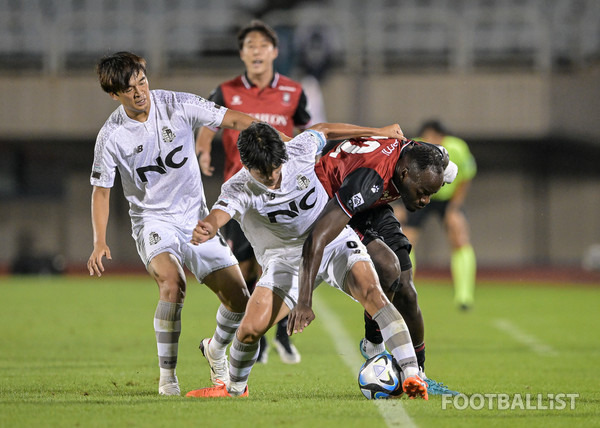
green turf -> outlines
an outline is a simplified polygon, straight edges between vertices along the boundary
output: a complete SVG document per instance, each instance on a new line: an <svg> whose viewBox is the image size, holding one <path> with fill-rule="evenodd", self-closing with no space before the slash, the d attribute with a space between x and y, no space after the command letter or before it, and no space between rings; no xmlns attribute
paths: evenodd
<svg viewBox="0 0 600 428"><path fill-rule="evenodd" d="M356 371L347 368L319 317L304 333L293 338L302 355L302 364L291 366L282 364L272 350L268 365L256 365L250 377L250 398L205 400L157 396L158 369L152 321L157 299L156 285L146 276L119 277L107 275L102 278L70 277L0 278L3 308L0 312L0 427L90 427L138 427L197 426L206 427L265 426L307 427L320 426L353 427L377 427L387 425L378 407L363 398L356 384ZM598 331L600 287L483 283L477 290L477 307L467 314L456 311L452 304L452 288L444 281L420 281L419 298L426 319L427 375L469 395L477 393L504 393L510 396L530 394L536 407L538 393L543 395L542 406L549 407L548 394L577 393L574 409L555 410L525 409L502 410L497 407L457 410L451 401L443 410L441 397L431 397L430 402L402 399L399 404L416 426L425 427L502 427L600 426L600 335ZM218 300L204 287L191 280L182 321L178 374L183 392L210 384L207 366L196 346L201 338L212 334ZM355 346L362 334L362 307L325 285L317 290L316 297L334 311ZM509 333L517 328L521 336Z"/></svg>

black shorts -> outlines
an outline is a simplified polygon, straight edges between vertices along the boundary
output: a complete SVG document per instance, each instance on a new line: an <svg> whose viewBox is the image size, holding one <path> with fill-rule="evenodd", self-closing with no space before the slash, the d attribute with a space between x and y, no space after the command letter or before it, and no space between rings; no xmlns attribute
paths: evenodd
<svg viewBox="0 0 600 428"><path fill-rule="evenodd" d="M416 228L420 228L424 222L430 215L437 214L441 220L443 219L449 202L448 200L444 201L432 200L427 206L414 212L407 212L406 226Z"/></svg>
<svg viewBox="0 0 600 428"><path fill-rule="evenodd" d="M246 238L238 222L232 219L224 226L220 229L227 243L230 247L238 262L242 262L254 258L254 253L250 243Z"/></svg>
<svg viewBox="0 0 600 428"><path fill-rule="evenodd" d="M412 265L408 256L411 250L412 246L402 230L400 223L394 214L392 207L388 204L372 208L366 211L357 213L349 222L350 226L354 228L359 234L364 245L366 246L375 239L381 239L398 257L403 271L410 269Z"/></svg>

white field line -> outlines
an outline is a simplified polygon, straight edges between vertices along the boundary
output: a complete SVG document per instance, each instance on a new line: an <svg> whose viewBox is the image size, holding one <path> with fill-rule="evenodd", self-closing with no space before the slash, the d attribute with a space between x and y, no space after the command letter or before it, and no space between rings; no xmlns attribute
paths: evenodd
<svg viewBox="0 0 600 428"><path fill-rule="evenodd" d="M554 356L559 353L549 345L543 343L536 338L536 337L525 332L512 322L506 319L497 319L493 321L493 325L499 330L504 332L516 341L524 345L536 353L542 355Z"/></svg>
<svg viewBox="0 0 600 428"><path fill-rule="evenodd" d="M313 304L316 316L322 319L325 328L332 339L337 351L351 371L352 374L356 379L358 375L358 370L365 361L362 357L358 348L358 342L354 343L334 312L320 299L314 296ZM388 427L416 427L416 425L404 409L400 400L373 400Z"/></svg>

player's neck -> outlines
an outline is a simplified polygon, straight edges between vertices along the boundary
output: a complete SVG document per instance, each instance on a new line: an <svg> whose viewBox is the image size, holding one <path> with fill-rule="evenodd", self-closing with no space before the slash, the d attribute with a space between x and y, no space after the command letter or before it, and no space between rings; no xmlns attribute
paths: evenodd
<svg viewBox="0 0 600 428"><path fill-rule="evenodd" d="M256 86L261 90L265 88L270 85L274 77L274 70L272 69L263 73L257 73L253 74L247 72L247 76L251 83Z"/></svg>

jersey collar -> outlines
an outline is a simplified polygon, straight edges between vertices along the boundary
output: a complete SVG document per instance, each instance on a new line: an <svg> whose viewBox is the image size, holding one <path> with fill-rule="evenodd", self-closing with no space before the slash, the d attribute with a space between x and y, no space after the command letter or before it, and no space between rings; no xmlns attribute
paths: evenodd
<svg viewBox="0 0 600 428"><path fill-rule="evenodd" d="M247 71L246 73L245 71L241 78L244 85L246 89L249 89L256 86L250 80L247 75ZM280 76L279 72L274 72L273 78L270 83L269 85L271 88L275 88L277 86Z"/></svg>

